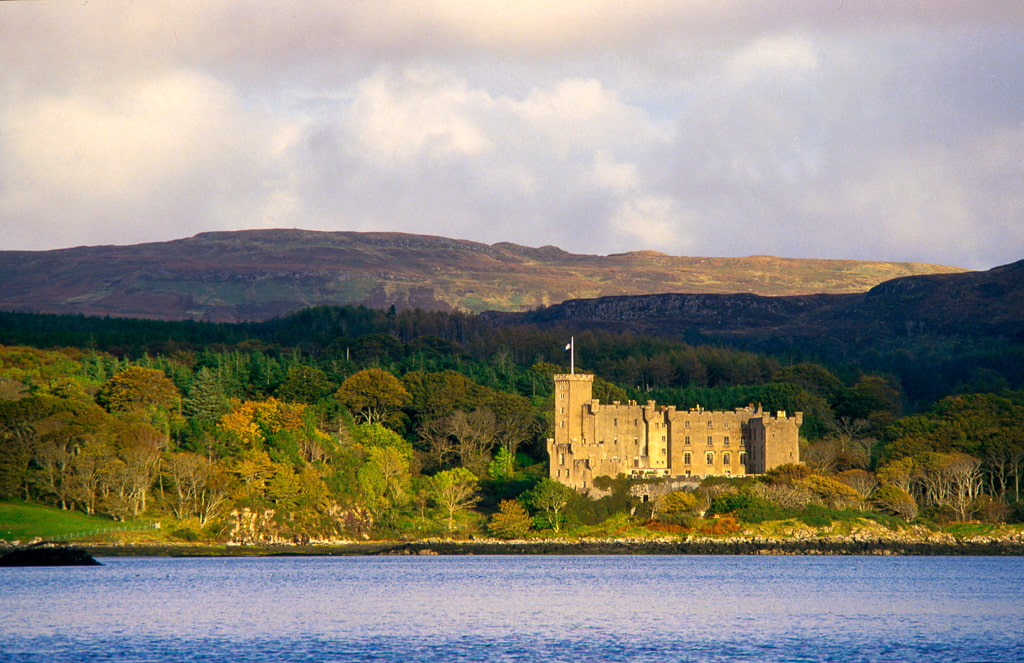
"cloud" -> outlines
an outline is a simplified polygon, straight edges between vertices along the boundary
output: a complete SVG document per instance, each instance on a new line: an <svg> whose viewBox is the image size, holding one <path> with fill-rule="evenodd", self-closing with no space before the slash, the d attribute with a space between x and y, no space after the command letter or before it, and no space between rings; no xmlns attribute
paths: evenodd
<svg viewBox="0 0 1024 663"><path fill-rule="evenodd" d="M1024 4L1003 2L739 2L569 0L563 3L419 0L338 3L327 0L259 5L239 0L170 3L0 3L0 248L54 248L71 244L164 240L206 230L268 226L421 232L605 253L647 249L708 255L780 254L790 256L914 260L983 268L1021 258L1024 178Z"/></svg>
<svg viewBox="0 0 1024 663"><path fill-rule="evenodd" d="M233 93L216 80L188 71L168 71L127 90L77 89L60 96L42 95L2 106L0 120L4 128L0 214L24 239L37 235L36 241L87 243L91 237L101 241L140 241L156 234L179 234L192 223L195 230L242 215L251 222L266 179L273 176L267 160L283 138L284 125L243 108ZM36 232L41 224L48 232Z"/></svg>

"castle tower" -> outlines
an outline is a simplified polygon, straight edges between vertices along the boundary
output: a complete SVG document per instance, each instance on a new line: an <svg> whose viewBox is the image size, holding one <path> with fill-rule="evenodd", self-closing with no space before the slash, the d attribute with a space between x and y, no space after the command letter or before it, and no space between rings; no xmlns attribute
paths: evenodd
<svg viewBox="0 0 1024 663"><path fill-rule="evenodd" d="M554 378L555 388L555 423L554 438L555 444L563 444L576 442L583 428L584 406L592 400L593 384L594 375L584 374L555 374Z"/></svg>
<svg viewBox="0 0 1024 663"><path fill-rule="evenodd" d="M593 374L554 374L555 392L554 396L555 404L554 437L548 439L548 450L550 459L549 477L574 488L582 487L588 479L587 463L586 459L577 459L576 455L583 443L584 415L588 405L592 400Z"/></svg>

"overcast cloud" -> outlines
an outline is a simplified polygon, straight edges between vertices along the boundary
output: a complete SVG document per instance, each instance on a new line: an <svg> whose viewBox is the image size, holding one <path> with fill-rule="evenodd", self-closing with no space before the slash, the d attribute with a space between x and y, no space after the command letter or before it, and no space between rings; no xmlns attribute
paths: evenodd
<svg viewBox="0 0 1024 663"><path fill-rule="evenodd" d="M947 0L698 1L694 0L431 1L169 2L0 2L0 250L169 240L211 230L271 227L412 232L604 254L647 248L677 255L730 256L754 255L932 262L982 269L1024 258L1024 3Z"/></svg>

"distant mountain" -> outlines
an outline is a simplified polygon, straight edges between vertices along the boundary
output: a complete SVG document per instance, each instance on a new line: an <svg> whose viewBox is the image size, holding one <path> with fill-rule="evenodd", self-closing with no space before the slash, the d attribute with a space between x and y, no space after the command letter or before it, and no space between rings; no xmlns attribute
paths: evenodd
<svg viewBox="0 0 1024 663"><path fill-rule="evenodd" d="M828 343L830 338L847 347L856 344L881 348L891 338L927 335L963 339L994 338L1024 344L1024 260L986 271L910 276L889 280L863 293L802 295L768 297L751 294L659 294L572 300L526 313L489 313L486 317L496 324L560 325L575 328L627 329L632 331L674 337L703 336L757 341L813 339L813 344Z"/></svg>
<svg viewBox="0 0 1024 663"><path fill-rule="evenodd" d="M323 232L295 230L256 230L205 233L181 240L125 246L98 246L34 252L0 251L0 310L158 319L192 319L216 321L263 320L310 306L355 304L378 308L480 311L525 311L573 299L672 292L786 296L816 293L860 293L896 277L923 274L940 275L964 272L958 268L923 264L834 260L789 259L766 256L739 258L675 257L649 251L600 256L571 254L552 246L533 248L506 243L492 245L440 237L392 233Z"/></svg>

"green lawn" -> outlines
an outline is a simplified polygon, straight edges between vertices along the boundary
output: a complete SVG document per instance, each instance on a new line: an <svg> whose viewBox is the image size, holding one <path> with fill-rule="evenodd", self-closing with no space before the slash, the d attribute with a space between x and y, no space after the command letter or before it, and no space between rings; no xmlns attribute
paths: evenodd
<svg viewBox="0 0 1024 663"><path fill-rule="evenodd" d="M79 512L65 511L48 507L7 503L0 503L0 539L11 540L19 540L24 543L36 537L51 540L67 540L79 538L106 531L131 528L130 526L105 518L88 516Z"/></svg>

